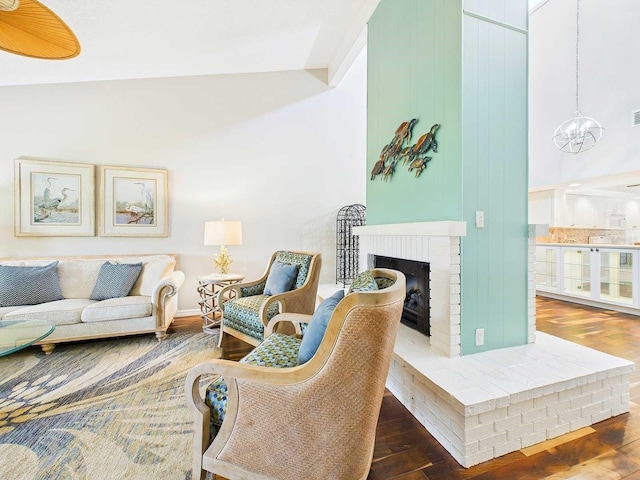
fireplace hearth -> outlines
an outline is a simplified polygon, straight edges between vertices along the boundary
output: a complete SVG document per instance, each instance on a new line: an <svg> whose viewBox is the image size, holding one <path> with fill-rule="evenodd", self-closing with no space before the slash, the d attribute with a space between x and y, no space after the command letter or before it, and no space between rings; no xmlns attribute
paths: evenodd
<svg viewBox="0 0 640 480"><path fill-rule="evenodd" d="M429 276L430 270L429 263L376 255L372 255L373 259L373 266L380 268L388 268L397 270L403 273L406 278L406 295L401 322L406 325L428 336L430 335L429 293Z"/></svg>

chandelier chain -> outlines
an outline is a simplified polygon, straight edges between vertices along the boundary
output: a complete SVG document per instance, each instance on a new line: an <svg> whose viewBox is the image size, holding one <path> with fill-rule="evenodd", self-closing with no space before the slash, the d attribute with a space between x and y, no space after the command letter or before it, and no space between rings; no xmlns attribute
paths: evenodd
<svg viewBox="0 0 640 480"><path fill-rule="evenodd" d="M579 25L580 7L580 0L576 0L576 52L575 51L576 57L576 111L579 112L579 53L579 49L580 29Z"/></svg>

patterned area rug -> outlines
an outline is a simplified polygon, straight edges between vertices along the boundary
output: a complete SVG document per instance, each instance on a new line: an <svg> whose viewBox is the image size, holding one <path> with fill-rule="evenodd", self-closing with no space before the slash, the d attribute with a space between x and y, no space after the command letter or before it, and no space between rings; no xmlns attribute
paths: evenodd
<svg viewBox="0 0 640 480"><path fill-rule="evenodd" d="M166 480L191 478L191 449L193 438L192 419L184 400L184 379L189 368L203 361L219 357L220 350L215 347L217 337L201 333L170 334L161 344L151 335L57 346L51 355L45 356L39 348L31 348L0 358L0 479L86 479L99 480L160 478Z"/></svg>

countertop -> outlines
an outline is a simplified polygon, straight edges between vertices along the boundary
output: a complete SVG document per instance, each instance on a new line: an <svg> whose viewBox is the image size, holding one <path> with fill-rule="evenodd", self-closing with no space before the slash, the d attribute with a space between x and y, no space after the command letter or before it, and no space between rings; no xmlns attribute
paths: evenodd
<svg viewBox="0 0 640 480"><path fill-rule="evenodd" d="M569 247L592 248L620 249L640 249L640 245L613 244L592 244L570 243L541 243L539 242L535 245L540 246L552 246Z"/></svg>

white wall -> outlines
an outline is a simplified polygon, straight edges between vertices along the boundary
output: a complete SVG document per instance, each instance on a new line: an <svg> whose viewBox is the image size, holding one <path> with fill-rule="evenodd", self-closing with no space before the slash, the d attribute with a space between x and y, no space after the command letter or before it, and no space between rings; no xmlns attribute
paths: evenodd
<svg viewBox="0 0 640 480"><path fill-rule="evenodd" d="M335 214L342 205L365 202L366 54L362 53L340 85L334 90L318 79L324 71L304 71L9 87L0 88L0 252L0 256L64 255L171 252L179 254L179 265L188 278L180 294L179 309L188 312L198 308L197 277L212 272L211 257L220 249L203 245L204 221L223 218L243 221L244 245L228 248L235 260L232 269L251 279L261 274L271 253L277 249L303 249L323 252L322 282L335 282ZM13 211L14 159L22 155L96 164L161 167L169 169L170 227L169 238L43 237L15 237L13 233Z"/></svg>
<svg viewBox="0 0 640 480"><path fill-rule="evenodd" d="M534 187L622 172L637 170L640 156L640 127L632 127L631 112L640 108L640 91L637 80L640 75L640 44L637 39L637 20L640 16L640 3L636 0L618 0L611 2L600 0L581 1L580 28L580 107L584 115L594 117L605 129L602 139L594 148L578 155L566 154L556 148L552 139L556 127L575 112L575 0L551 0L531 14L529 22L530 56L530 187Z"/></svg>

